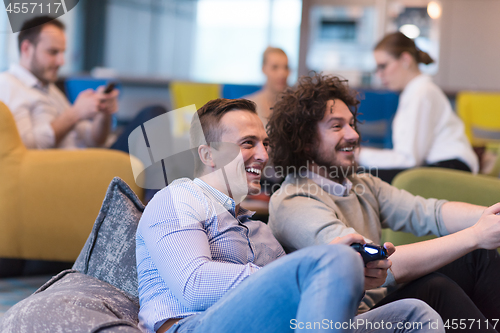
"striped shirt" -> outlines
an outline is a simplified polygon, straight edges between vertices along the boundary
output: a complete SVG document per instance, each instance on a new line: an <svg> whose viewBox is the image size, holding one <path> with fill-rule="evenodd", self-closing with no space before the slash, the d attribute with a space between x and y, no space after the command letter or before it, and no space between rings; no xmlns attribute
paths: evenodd
<svg viewBox="0 0 500 333"><path fill-rule="evenodd" d="M239 213L235 214L235 202L226 195L199 179L191 180L184 178L175 181L158 193L148 204L140 220L136 237L136 250L139 287L140 311L139 315L140 327L144 332L153 333L168 319L186 317L205 310L219 300L223 295L261 267L284 255L284 250L272 234L268 226L261 222L249 219L254 213L240 208Z"/></svg>

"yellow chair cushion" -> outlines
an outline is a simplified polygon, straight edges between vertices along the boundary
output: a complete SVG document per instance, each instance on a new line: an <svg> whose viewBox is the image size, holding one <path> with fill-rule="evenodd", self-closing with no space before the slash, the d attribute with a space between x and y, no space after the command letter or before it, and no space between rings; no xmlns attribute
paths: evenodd
<svg viewBox="0 0 500 333"><path fill-rule="evenodd" d="M220 85L216 84L192 83L190 82L173 82L169 85L172 107L174 110L194 104L197 110L209 101L215 99L220 98L221 93L221 89ZM181 136L189 131L191 120L193 113L187 109L184 115L182 112L175 112L174 136Z"/></svg>
<svg viewBox="0 0 500 333"><path fill-rule="evenodd" d="M12 114L5 104L0 103L0 257L7 258L36 259L70 261L75 260L88 237L98 213L108 185L115 176L122 178L141 199L144 191L135 184L131 168L129 155L122 152L103 149L90 149L70 151L64 150L27 150L21 142Z"/></svg>
<svg viewBox="0 0 500 333"><path fill-rule="evenodd" d="M460 92L457 96L456 103L457 113L464 122L466 134L473 146L484 146L491 142L500 142L500 93Z"/></svg>

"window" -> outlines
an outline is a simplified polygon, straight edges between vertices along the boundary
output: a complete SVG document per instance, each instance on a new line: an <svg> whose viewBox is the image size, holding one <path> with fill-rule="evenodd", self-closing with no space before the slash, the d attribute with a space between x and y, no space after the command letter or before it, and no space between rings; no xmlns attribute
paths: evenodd
<svg viewBox="0 0 500 333"><path fill-rule="evenodd" d="M261 72L262 52L269 46L280 47L287 53L292 71L291 80L295 80L297 74L300 26L302 4L301 0L199 0L197 7L196 30L196 38L193 53L193 64L190 76L192 80L196 81L230 83L245 83L260 84L264 82L264 77Z"/></svg>

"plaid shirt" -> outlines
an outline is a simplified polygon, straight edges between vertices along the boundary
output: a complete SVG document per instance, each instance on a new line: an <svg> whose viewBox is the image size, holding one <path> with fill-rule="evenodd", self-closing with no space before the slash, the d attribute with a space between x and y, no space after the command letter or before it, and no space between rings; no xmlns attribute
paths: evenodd
<svg viewBox="0 0 500 333"><path fill-rule="evenodd" d="M225 293L239 284L248 276L285 253L266 224L249 219L254 213L240 208L238 215L235 214L235 202L229 197L200 180L178 179L154 196L146 208L139 224L136 237L136 249L139 284L140 311L139 316L141 330L154 333L164 321L170 318L182 318L205 310L220 299Z"/></svg>

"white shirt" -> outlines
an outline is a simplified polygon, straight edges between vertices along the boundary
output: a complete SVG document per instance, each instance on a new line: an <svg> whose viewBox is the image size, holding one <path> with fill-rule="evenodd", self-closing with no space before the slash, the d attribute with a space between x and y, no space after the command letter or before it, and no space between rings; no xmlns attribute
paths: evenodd
<svg viewBox="0 0 500 333"><path fill-rule="evenodd" d="M90 120L79 121L69 133L56 145L54 131L51 125L52 121L70 107L70 103L61 91L53 84L44 85L28 70L17 64L13 64L6 72L0 73L0 100L8 106L14 116L20 136L26 147L31 149L63 148L68 149L83 148L95 145L92 138L92 125Z"/></svg>
<svg viewBox="0 0 500 333"><path fill-rule="evenodd" d="M392 126L393 149L376 149L363 147L360 152L359 159L360 165L367 167L377 167L383 169L391 169L408 168L454 159L458 159L468 165L473 173L477 173L479 168L478 160L465 134L463 123L453 111L447 98L438 86L434 84L429 76L421 74L410 81L400 95L398 108Z"/></svg>

